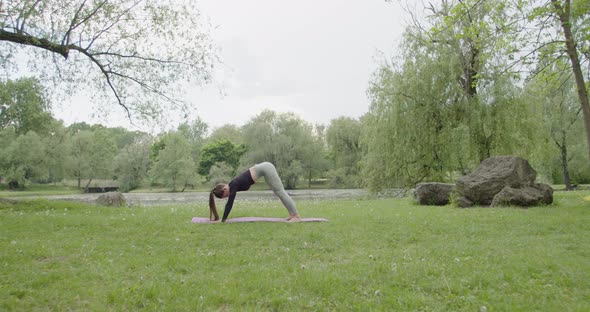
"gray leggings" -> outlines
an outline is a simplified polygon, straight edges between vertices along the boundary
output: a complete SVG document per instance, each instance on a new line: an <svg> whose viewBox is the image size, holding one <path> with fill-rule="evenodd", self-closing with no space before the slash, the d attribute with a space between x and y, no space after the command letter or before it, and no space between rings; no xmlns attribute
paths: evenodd
<svg viewBox="0 0 590 312"><path fill-rule="evenodd" d="M279 198L283 204L289 211L290 215L294 215L298 214L295 203L291 198L286 192L279 176L274 165L268 162L264 162L254 166L256 173L256 178L264 177L267 184L271 187L273 191Z"/></svg>

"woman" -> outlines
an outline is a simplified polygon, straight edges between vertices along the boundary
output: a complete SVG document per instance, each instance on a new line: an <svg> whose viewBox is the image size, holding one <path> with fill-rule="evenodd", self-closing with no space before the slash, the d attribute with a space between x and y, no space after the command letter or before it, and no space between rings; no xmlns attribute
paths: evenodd
<svg viewBox="0 0 590 312"><path fill-rule="evenodd" d="M228 184L223 183L217 184L210 194L209 202L210 210L210 220L215 221L219 221L219 216L216 208L214 196L218 198L224 198L228 197L223 216L220 222L225 222L232 208L237 192L248 190L256 181L260 177L264 177L267 184L271 187L273 191L280 199L289 212L289 216L286 221L293 222L300 222L301 219L294 202L284 189L283 185L274 165L268 162L264 162L251 167L236 177ZM214 219L211 218L213 214Z"/></svg>

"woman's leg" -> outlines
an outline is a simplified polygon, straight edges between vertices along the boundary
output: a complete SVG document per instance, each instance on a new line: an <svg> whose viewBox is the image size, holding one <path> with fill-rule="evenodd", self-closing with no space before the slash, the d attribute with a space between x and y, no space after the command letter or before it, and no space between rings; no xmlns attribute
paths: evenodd
<svg viewBox="0 0 590 312"><path fill-rule="evenodd" d="M256 174L257 178L264 177L266 182L272 189L274 193L278 196L282 203L288 210L290 216L297 216L298 214L295 203L292 199L286 192L279 176L273 164L268 162L263 162L263 163L255 165Z"/></svg>

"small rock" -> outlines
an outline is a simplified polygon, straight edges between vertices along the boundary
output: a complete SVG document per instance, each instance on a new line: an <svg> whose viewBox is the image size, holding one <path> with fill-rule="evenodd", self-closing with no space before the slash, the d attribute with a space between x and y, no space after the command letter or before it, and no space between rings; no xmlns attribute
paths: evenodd
<svg viewBox="0 0 590 312"><path fill-rule="evenodd" d="M126 202L125 198L122 193L118 192L109 192L99 196L96 201L97 204L104 206L114 207L118 207L125 206Z"/></svg>

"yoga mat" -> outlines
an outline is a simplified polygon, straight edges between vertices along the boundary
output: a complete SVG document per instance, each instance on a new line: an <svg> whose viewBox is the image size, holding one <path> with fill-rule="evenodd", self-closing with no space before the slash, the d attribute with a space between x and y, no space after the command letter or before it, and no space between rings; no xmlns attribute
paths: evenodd
<svg viewBox="0 0 590 312"><path fill-rule="evenodd" d="M289 222L282 218L257 217L256 217L241 217L237 218L226 219L226 223L252 222L280 222L287 223ZM302 218L300 222L328 222L328 220L323 218ZM193 217L192 220L193 223L212 223L209 218L197 217Z"/></svg>

